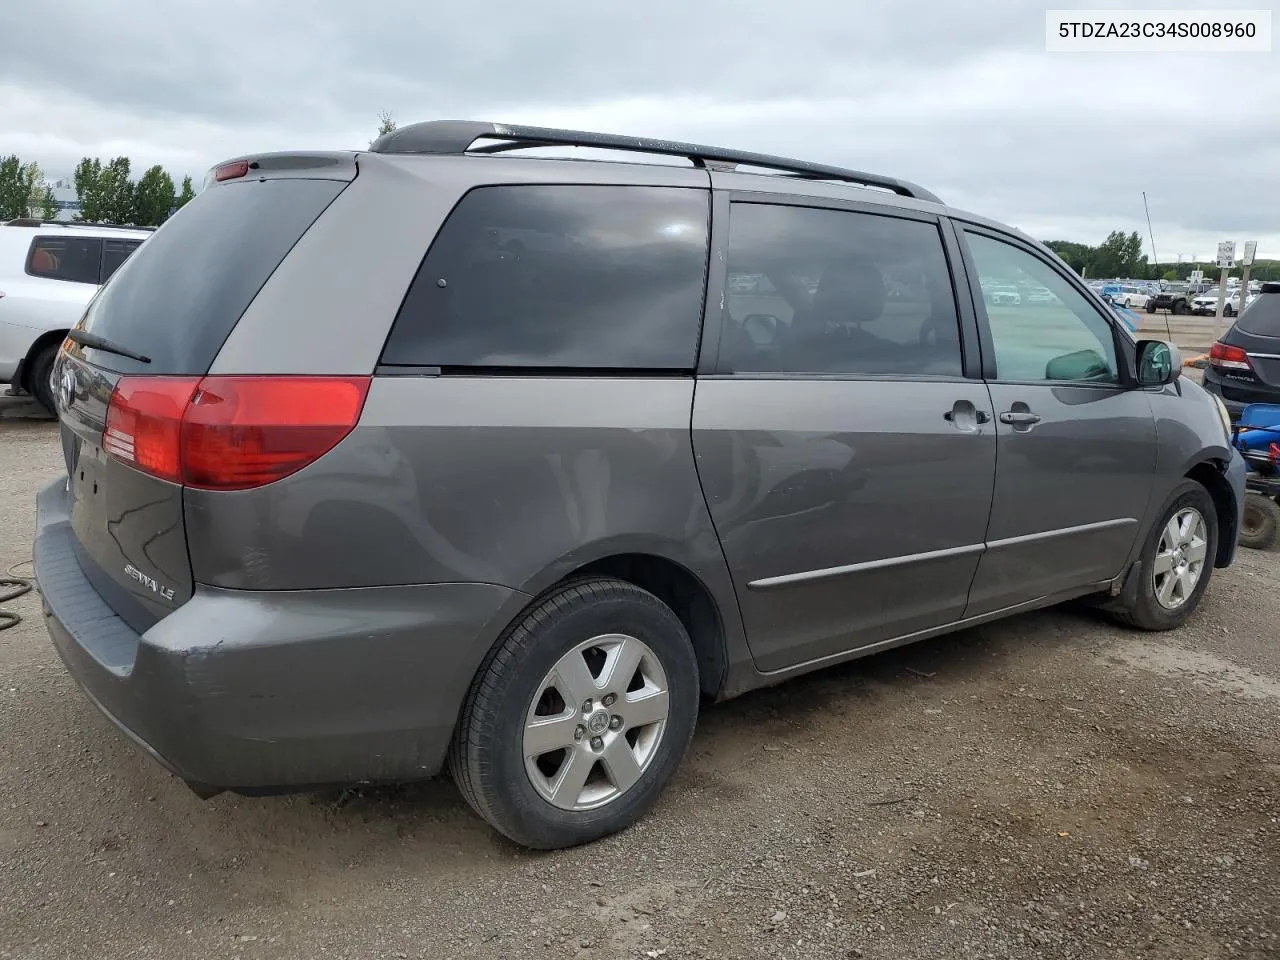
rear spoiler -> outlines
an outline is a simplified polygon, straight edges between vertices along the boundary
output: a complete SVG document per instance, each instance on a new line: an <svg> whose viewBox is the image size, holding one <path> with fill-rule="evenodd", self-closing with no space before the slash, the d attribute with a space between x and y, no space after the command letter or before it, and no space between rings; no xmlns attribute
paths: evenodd
<svg viewBox="0 0 1280 960"><path fill-rule="evenodd" d="M356 152L280 152L249 155L231 159L215 165L207 173L204 179L202 190L220 184L249 178L261 180L279 178L297 179L301 178L352 181L357 176Z"/></svg>

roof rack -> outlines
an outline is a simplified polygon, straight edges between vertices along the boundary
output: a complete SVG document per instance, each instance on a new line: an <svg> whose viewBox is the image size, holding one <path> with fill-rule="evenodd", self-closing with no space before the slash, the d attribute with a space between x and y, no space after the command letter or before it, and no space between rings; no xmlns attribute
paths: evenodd
<svg viewBox="0 0 1280 960"><path fill-rule="evenodd" d="M941 200L931 192L907 181L848 169L775 156L704 145L602 133L474 121L427 121L406 126L379 137L369 148L373 153L462 155L469 152L488 154L544 146L574 146L684 157L700 168L730 170L740 165L780 171L805 179L834 180L887 189L899 195L940 204ZM473 147L477 140L494 140L499 142Z"/></svg>
<svg viewBox="0 0 1280 960"><path fill-rule="evenodd" d="M142 226L117 224L101 222L79 221L69 221L35 218L16 218L5 222L0 222L0 225L18 227L62 226L66 227L153 231L158 229L154 226Z"/></svg>

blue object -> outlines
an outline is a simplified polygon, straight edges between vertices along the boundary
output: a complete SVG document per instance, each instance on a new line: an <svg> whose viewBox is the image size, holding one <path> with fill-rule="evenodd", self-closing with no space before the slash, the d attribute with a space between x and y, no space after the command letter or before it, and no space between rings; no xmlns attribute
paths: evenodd
<svg viewBox="0 0 1280 960"><path fill-rule="evenodd" d="M1234 433L1234 444L1244 458L1251 471L1273 477L1280 468L1280 404L1249 404L1244 407Z"/></svg>

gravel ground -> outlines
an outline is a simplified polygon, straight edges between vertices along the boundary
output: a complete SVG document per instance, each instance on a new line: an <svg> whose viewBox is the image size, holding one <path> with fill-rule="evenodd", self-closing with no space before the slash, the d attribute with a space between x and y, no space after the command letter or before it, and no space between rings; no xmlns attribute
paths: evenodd
<svg viewBox="0 0 1280 960"><path fill-rule="evenodd" d="M447 780L405 787L253 800L224 795L202 802L124 741L78 693L48 644L34 594L7 605L28 619L0 636L0 958L156 958L719 957L892 958L1053 957L1280 957L1280 568L1277 554L1242 551L1235 567L1217 573L1202 610L1186 628L1169 635L1137 635L1075 608L1027 616L864 660L704 711L690 757L656 810L636 828L587 848L550 854L528 854L495 837L464 805ZM35 489L61 470L55 429L0 400L0 569L29 556Z"/></svg>

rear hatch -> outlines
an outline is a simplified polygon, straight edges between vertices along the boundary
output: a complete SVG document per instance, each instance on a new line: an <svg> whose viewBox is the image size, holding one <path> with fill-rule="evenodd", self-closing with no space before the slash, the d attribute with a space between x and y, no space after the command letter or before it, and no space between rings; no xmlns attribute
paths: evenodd
<svg viewBox="0 0 1280 960"><path fill-rule="evenodd" d="M266 164L262 175L242 161L232 166L236 179L211 183L130 257L92 301L71 338L95 339L98 347L67 341L53 373L77 557L86 575L107 603L134 629L141 633L192 597L193 583L183 518L184 467L179 440L188 406L226 339L255 296L297 242L355 175L352 159L329 179L317 175L314 162L292 177L285 163Z"/></svg>

